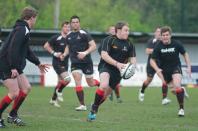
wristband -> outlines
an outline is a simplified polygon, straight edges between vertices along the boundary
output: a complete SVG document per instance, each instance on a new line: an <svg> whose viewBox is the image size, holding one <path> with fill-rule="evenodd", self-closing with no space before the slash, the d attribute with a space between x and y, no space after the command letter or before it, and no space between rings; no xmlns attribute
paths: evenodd
<svg viewBox="0 0 198 131"><path fill-rule="evenodd" d="M50 53L53 55L54 55L55 51L54 50Z"/></svg>

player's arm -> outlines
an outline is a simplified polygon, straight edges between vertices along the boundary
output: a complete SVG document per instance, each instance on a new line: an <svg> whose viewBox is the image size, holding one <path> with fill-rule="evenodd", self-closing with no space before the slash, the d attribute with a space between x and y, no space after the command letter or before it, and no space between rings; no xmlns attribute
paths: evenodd
<svg viewBox="0 0 198 131"><path fill-rule="evenodd" d="M90 40L92 41L89 41L88 45L89 43L89 48L84 52L88 52L86 53L88 54L96 50L96 44L94 40Z"/></svg>
<svg viewBox="0 0 198 131"><path fill-rule="evenodd" d="M189 56L187 52L183 54L184 59L187 66L187 72L191 77L191 64Z"/></svg>
<svg viewBox="0 0 198 131"><path fill-rule="evenodd" d="M46 50L51 54L55 53L54 52L54 51L50 45L49 42L46 42L43 47L44 47L45 51Z"/></svg>
<svg viewBox="0 0 198 131"><path fill-rule="evenodd" d="M157 64L155 59L151 58L150 61L150 63L153 68L156 72L158 76L158 77L163 81L161 82L166 84L166 80L165 82L164 77L162 73L162 69L159 68Z"/></svg>
<svg viewBox="0 0 198 131"><path fill-rule="evenodd" d="M44 47L45 51L46 50L55 57L58 57L56 58L60 57L61 53L59 52L55 52L50 45L50 43L48 42L46 42L43 47Z"/></svg>
<svg viewBox="0 0 198 131"><path fill-rule="evenodd" d="M178 41L179 42L177 46L178 46L178 49L180 53L181 53L184 58L185 62L187 66L187 72L191 78L191 64L189 56L185 49L183 45Z"/></svg>
<svg viewBox="0 0 198 131"><path fill-rule="evenodd" d="M38 56L37 58L36 56L32 51L29 46L28 49L28 50L26 58L31 62L38 66L40 63L39 58L38 60Z"/></svg>
<svg viewBox="0 0 198 131"><path fill-rule="evenodd" d="M151 39L147 42L147 46L145 50L145 53L148 55L152 54L154 46L153 48L153 39Z"/></svg>
<svg viewBox="0 0 198 131"><path fill-rule="evenodd" d="M134 45L130 42L130 50L129 61L130 63L135 65L135 67L137 62L136 57L136 50Z"/></svg>
<svg viewBox="0 0 198 131"><path fill-rule="evenodd" d="M88 42L89 46L88 49L82 52L78 52L78 58L80 59L84 59L85 56L96 50L96 44L94 40L92 40Z"/></svg>
<svg viewBox="0 0 198 131"><path fill-rule="evenodd" d="M67 45L64 50L64 52L60 57L61 60L63 61L65 57L69 55L69 49L68 45Z"/></svg>
<svg viewBox="0 0 198 131"><path fill-rule="evenodd" d="M102 49L101 54L101 58L106 62L111 65L115 66L116 67L120 70L123 68L124 68L125 64L119 62L115 60L110 56L109 55L107 51L103 51Z"/></svg>
<svg viewBox="0 0 198 131"><path fill-rule="evenodd" d="M145 53L146 51L147 56L148 55L152 54L153 50L152 48L146 48Z"/></svg>
<svg viewBox="0 0 198 131"><path fill-rule="evenodd" d="M36 58L36 56L28 46L28 50L26 58L31 62L38 66L39 70L40 68L41 73L43 73L47 72L48 67L49 69L48 64L41 64L38 58L37 56Z"/></svg>

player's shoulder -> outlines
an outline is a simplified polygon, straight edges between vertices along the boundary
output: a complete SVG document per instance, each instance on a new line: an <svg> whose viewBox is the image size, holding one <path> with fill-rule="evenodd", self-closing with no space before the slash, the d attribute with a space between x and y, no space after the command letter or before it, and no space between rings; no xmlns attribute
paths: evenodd
<svg viewBox="0 0 198 131"><path fill-rule="evenodd" d="M155 48L156 49L163 48L164 46L163 42L161 41L159 41Z"/></svg>
<svg viewBox="0 0 198 131"><path fill-rule="evenodd" d="M86 30L82 29L80 29L79 32L81 34L88 34L88 32Z"/></svg>
<svg viewBox="0 0 198 131"><path fill-rule="evenodd" d="M21 34L25 34L26 35L30 33L30 31L28 27L26 26L16 26L13 31L16 31Z"/></svg>
<svg viewBox="0 0 198 131"><path fill-rule="evenodd" d="M181 41L173 39L172 38L171 42L176 45L181 45L182 44Z"/></svg>
<svg viewBox="0 0 198 131"><path fill-rule="evenodd" d="M115 39L117 38L113 35L109 35L104 38L105 39Z"/></svg>
<svg viewBox="0 0 198 131"><path fill-rule="evenodd" d="M62 38L61 34L56 34L52 36L51 39L60 40Z"/></svg>

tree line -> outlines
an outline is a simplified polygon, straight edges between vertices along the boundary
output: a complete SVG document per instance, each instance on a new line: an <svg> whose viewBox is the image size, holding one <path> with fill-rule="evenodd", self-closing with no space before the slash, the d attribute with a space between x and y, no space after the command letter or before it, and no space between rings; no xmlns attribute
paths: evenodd
<svg viewBox="0 0 198 131"><path fill-rule="evenodd" d="M198 2L195 0L164 0L162 1L156 0L97 0L58 0L60 2L59 7L59 11L58 24L60 25L62 21L67 20L73 15L78 15L81 19L81 26L86 29L92 31L96 31L105 32L109 25L114 25L118 20L126 21L130 24L131 31L146 32L152 32L156 26L168 25L171 26L174 32L179 32L196 33L198 28L198 18L197 14ZM39 11L39 15L37 20L36 29L54 29L54 19L55 5L57 0L5 0L0 0L0 9L1 7L0 16L0 28L11 28L15 21L19 16L21 11L24 7L29 5L35 8Z"/></svg>

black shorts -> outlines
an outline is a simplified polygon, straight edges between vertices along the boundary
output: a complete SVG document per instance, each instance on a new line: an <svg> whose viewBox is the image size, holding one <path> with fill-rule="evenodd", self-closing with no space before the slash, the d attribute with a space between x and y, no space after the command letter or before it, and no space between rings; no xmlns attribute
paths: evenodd
<svg viewBox="0 0 198 131"><path fill-rule="evenodd" d="M103 66L99 65L98 71L99 69L99 74L104 73L102 72L106 72L109 73L110 77L109 84L110 88L115 89L116 86L120 83L121 79L120 72L117 68L108 66L107 64L107 66Z"/></svg>
<svg viewBox="0 0 198 131"><path fill-rule="evenodd" d="M80 70L86 75L92 75L93 73L93 63L75 63L71 64L71 71Z"/></svg>
<svg viewBox="0 0 198 131"><path fill-rule="evenodd" d="M146 69L147 75L148 77L152 77L153 78L156 72L155 71L151 66L151 65L147 63Z"/></svg>
<svg viewBox="0 0 198 131"><path fill-rule="evenodd" d="M173 69L163 69L162 73L166 82L169 83L172 81L172 75L175 74L182 74L181 66L177 66L175 67L171 68Z"/></svg>
<svg viewBox="0 0 198 131"><path fill-rule="evenodd" d="M68 59L63 61L62 61L58 59L53 59L52 64L55 71L58 75L59 75L64 72L67 72L68 70Z"/></svg>
<svg viewBox="0 0 198 131"><path fill-rule="evenodd" d="M0 79L4 80L3 81L7 79L11 79L11 74L12 76L11 70L7 71L0 71ZM23 73L23 71L22 70L18 70L19 75Z"/></svg>

